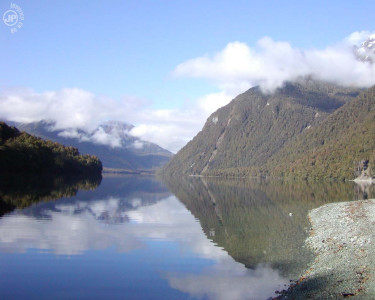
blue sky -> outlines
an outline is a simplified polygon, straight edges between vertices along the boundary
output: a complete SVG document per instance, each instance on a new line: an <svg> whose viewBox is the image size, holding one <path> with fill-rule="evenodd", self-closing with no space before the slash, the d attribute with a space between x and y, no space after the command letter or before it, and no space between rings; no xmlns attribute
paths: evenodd
<svg viewBox="0 0 375 300"><path fill-rule="evenodd" d="M141 103L143 111L176 110L193 111L198 99L210 94L223 92L223 78L197 74L185 68L176 72L178 66L188 61L199 57L212 59L232 42L239 42L256 51L259 41L266 36L277 42L286 42L294 49L310 51L322 49L339 43L354 32L368 31L372 33L375 29L373 19L375 1L157 1L75 1L20 1L13 1L22 8L25 18L23 27L13 35L7 26L0 24L0 39L2 56L0 72L0 88L4 90L26 88L42 94L48 91L77 88L91 93L97 97L108 98L113 102L126 103L127 99ZM225 95L229 97L257 83L251 81ZM8 10L12 1L0 0L0 14ZM147 125L144 118L139 120L133 118L130 122L140 125ZM201 126L204 120L199 120L193 126ZM174 151L183 145L181 141L179 146L171 146ZM185 136L184 141L192 137Z"/></svg>

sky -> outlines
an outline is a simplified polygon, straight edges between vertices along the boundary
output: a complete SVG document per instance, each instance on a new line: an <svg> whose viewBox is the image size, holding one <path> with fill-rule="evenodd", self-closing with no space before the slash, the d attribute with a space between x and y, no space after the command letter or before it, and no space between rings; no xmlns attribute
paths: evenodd
<svg viewBox="0 0 375 300"><path fill-rule="evenodd" d="M52 1L0 0L0 11L3 18L14 2L23 12L22 26L12 33L15 26L7 26L3 20L0 25L1 60L0 65L0 119L25 122L49 119L55 122L58 129L80 129L91 132L100 124L109 120L123 121L135 125L130 134L156 143L175 153L198 133L209 115L239 94L256 85L260 85L265 92L271 92L285 81L312 74L318 79L328 80L347 85L369 86L375 83L374 68L353 58L351 47L362 42L375 31L373 16L375 9L374 1L174 1L151 0L115 1L56 0Z"/></svg>

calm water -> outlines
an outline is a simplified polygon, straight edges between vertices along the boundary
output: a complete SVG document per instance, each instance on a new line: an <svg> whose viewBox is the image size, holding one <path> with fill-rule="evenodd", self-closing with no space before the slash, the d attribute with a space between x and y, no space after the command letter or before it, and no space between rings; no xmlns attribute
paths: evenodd
<svg viewBox="0 0 375 300"><path fill-rule="evenodd" d="M3 214L0 218L0 299L266 299L275 295L275 290L281 290L305 269L312 255L303 246L309 227L306 217L308 210L326 203L368 197L371 191L350 184L298 185L264 182L224 181L210 181L197 178L186 178L168 182L164 184L151 177L106 177L101 181L77 183L55 182L33 189L25 185L20 188L3 189L0 194Z"/></svg>

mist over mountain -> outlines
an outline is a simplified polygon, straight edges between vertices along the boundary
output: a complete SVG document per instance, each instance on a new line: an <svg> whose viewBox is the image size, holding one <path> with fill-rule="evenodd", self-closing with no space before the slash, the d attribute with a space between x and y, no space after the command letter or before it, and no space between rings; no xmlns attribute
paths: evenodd
<svg viewBox="0 0 375 300"><path fill-rule="evenodd" d="M168 161L172 155L172 153L153 143L142 140L129 134L133 126L122 122L111 121L99 126L94 131L87 131L73 128L69 129L54 129L54 122L43 121L38 122L26 123L13 122L19 129L42 138L49 139L67 145L77 147L81 153L90 154L98 156L102 162L104 167L111 168L117 168L131 170L149 170L159 167Z"/></svg>

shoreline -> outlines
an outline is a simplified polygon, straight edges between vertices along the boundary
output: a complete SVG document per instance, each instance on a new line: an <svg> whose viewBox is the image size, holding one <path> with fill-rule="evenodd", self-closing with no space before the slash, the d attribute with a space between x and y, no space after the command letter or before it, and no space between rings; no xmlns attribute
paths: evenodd
<svg viewBox="0 0 375 300"><path fill-rule="evenodd" d="M375 298L375 263L375 199L348 202L330 203L310 211L308 216L312 227L310 234L306 241L306 245L314 252L315 258L306 272L293 284L279 296L273 299L342 299L350 297L366 299L371 299Z"/></svg>
<svg viewBox="0 0 375 300"><path fill-rule="evenodd" d="M312 227L310 234L306 241L306 245L314 252L315 258L305 273L293 284L279 296L273 299L342 299L350 297L365 299L375 299L375 293L375 244L375 199L327 204L310 211L308 216Z"/></svg>

